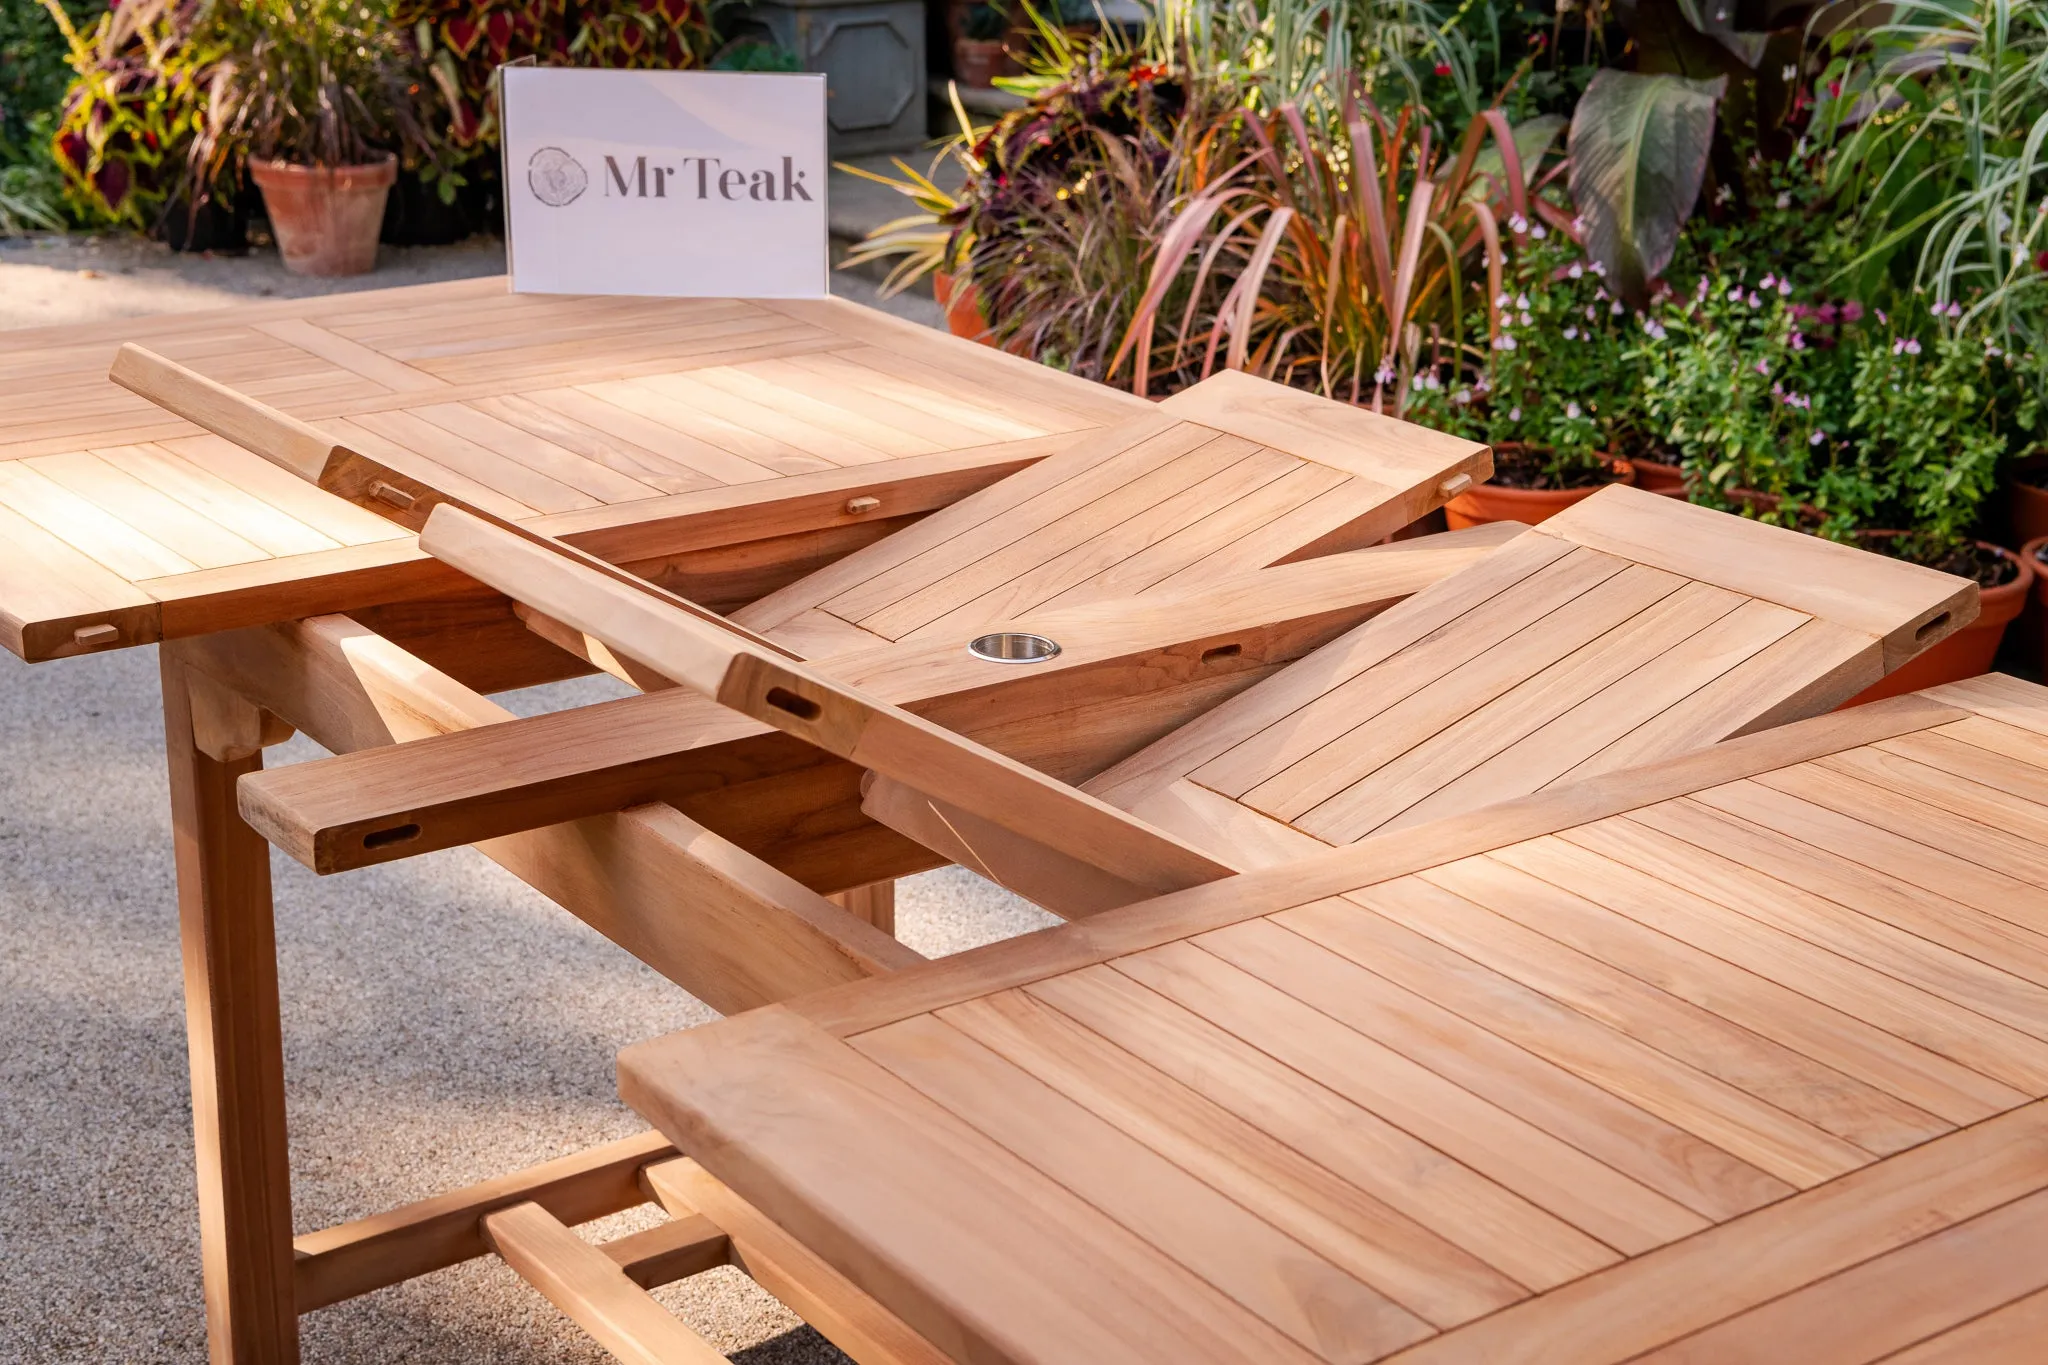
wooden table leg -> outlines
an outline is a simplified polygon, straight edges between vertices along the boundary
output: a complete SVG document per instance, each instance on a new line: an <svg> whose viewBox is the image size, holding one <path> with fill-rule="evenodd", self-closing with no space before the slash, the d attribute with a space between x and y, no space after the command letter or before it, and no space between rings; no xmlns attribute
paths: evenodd
<svg viewBox="0 0 2048 1365"><path fill-rule="evenodd" d="M268 846L237 815L235 780L262 766L261 749L226 762L207 755L194 739L194 686L174 644L161 646L163 701L173 817L210 1359L218 1365L289 1365L299 1359L292 1267L290 1189L277 970ZM218 723L218 696L206 696L201 724Z"/></svg>
<svg viewBox="0 0 2048 1365"><path fill-rule="evenodd" d="M833 894L827 898L892 936L895 932L895 901L896 881L891 879Z"/></svg>

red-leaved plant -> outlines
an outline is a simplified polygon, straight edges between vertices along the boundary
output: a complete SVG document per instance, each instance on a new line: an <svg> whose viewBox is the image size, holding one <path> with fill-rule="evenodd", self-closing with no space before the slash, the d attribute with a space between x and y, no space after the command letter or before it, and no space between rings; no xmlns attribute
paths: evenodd
<svg viewBox="0 0 2048 1365"><path fill-rule="evenodd" d="M1475 261L1485 269L1486 338L1496 333L1503 225L1512 237L1535 229L1532 212L1559 221L1566 216L1531 193L1528 173L1554 137L1560 120L1516 130L1497 106L1472 120L1448 160L1439 155L1422 112L1408 107L1389 119L1354 87L1330 127L1308 119L1290 102L1268 115L1244 114L1254 151L1190 194L1162 236L1145 293L1109 369L1114 377L1130 359L1133 391L1146 393L1155 370L1179 371L1200 347L1202 376L1222 364L1337 397L1399 412L1423 342L1484 359L1477 337L1467 337L1468 275ZM1162 304L1171 296L1186 300L1169 338L1160 338ZM1219 304L1204 312L1217 276L1229 281ZM1193 284L1180 284L1192 261Z"/></svg>

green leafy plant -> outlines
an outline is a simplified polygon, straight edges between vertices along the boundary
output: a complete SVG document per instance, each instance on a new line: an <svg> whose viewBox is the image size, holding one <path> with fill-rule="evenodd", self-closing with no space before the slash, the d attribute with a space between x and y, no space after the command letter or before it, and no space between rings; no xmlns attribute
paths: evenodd
<svg viewBox="0 0 2048 1365"><path fill-rule="evenodd" d="M1863 245L1847 268L1866 281L1895 253L1910 261L1912 287L1930 291L1938 305L1960 305L1971 329L2016 330L2038 340L2048 328L2048 81L2048 11L2006 0L1898 0L1870 27L1845 28L1834 37L1818 131L1833 142L1827 159L1830 184L1858 209Z"/></svg>
<svg viewBox="0 0 2048 1365"><path fill-rule="evenodd" d="M226 0L215 8L215 34L228 50L210 73L208 112L192 152L196 176L206 184L232 173L234 161L246 155L307 165L338 166L372 163L427 142L414 105L418 89L411 55L385 9L362 0Z"/></svg>
<svg viewBox="0 0 2048 1365"><path fill-rule="evenodd" d="M1769 0L1740 7L1732 0L1638 0L1615 9L1627 40L1614 55L1627 60L1627 69L1604 69L1595 74L1573 112L1569 147L1572 197L1590 253L1605 266L1617 290L1633 307L1647 304L1651 283L1671 261L1679 226L1692 213L1709 171L1709 150L1719 143L1724 170L1732 170L1734 142L1761 143L1772 157L1791 151L1785 123L1797 106L1806 0ZM1742 18L1765 27L1742 28Z"/></svg>
<svg viewBox="0 0 2048 1365"><path fill-rule="evenodd" d="M1487 362L1476 372L1453 355L1431 351L1417 368L1406 409L1409 419L1514 450L1515 459L1498 459L1495 479L1535 488L1568 488L1606 480L1611 456L1634 452L1646 443L1638 367L1632 354L1642 333L1643 315L1626 308L1608 288L1603 267L1562 233L1527 238L1510 255L1497 298L1499 324Z"/></svg>

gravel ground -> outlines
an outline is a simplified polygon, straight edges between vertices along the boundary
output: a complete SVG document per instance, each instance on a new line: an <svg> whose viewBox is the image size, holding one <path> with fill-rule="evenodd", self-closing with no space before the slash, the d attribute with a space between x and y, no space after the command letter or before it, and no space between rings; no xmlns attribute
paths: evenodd
<svg viewBox="0 0 2048 1365"><path fill-rule="evenodd" d="M154 652L146 648L29 667L0 652L0 659L0 971L0 1365L180 1364L206 1359L172 861ZM323 880L274 858L297 1228L311 1230L629 1134L645 1126L616 1099L612 1059L624 1044L716 1016L471 850L457 850ZM172 256L158 246L115 238L0 242L0 329L219 307L242 298L383 287L499 272L497 243L386 253L377 273L347 282L287 276L269 254L235 260ZM309 1315L301 1321L307 1362L598 1362L610 1359L498 1261L486 1258ZM745 1365L816 1365L844 1358L735 1270L720 1270L658 1291L664 1302ZM899 890L899 933L923 953L938 955L1048 924L1041 911L956 868L908 880ZM603 676L499 698L527 712L598 701L622 690ZM931 326L943 322L930 298L901 297L883 306ZM840 272L834 291L875 303L873 281ZM655 1220L638 1210L585 1231L610 1236ZM321 752L302 738L270 754L276 764Z"/></svg>
<svg viewBox="0 0 2048 1365"><path fill-rule="evenodd" d="M0 1360L25 1364L199 1361L205 1359L173 877L154 650L141 649L30 667L0 656L0 876L0 1302ZM638 1131L644 1125L615 1098L613 1056L626 1043L714 1017L709 1010L466 848L324 879L274 857L297 1227L305 1231ZM609 1359L495 1259L471 1263L305 1317L307 1362L603 1361ZM737 1271L722 1270L660 1291L663 1300L747 1365L806 1365L843 1359ZM1042 912L955 868L907 880L901 894L901 936L927 955L945 953L1048 923ZM527 712L604 699L620 688L598 677L510 695L506 704ZM275 764L319 755L317 746L299 738L270 755ZM608 1234L652 1221L639 1212L607 1221Z"/></svg>

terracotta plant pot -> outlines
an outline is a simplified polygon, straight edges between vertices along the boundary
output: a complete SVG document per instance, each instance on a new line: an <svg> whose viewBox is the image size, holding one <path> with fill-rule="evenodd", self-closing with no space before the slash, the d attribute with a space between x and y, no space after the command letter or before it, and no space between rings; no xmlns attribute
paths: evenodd
<svg viewBox="0 0 2048 1365"><path fill-rule="evenodd" d="M2029 601L2038 576L2029 557L1980 541L1979 545L2018 565L2019 576L2005 584L1981 590L1978 618L1914 658L1845 704L1850 707L1989 672L2007 629Z"/></svg>
<svg viewBox="0 0 2048 1365"><path fill-rule="evenodd" d="M2040 676L2048 677L2048 557L2048 534L2028 542L2019 553L2022 566L2034 574L2032 593L2022 616L2016 624L2029 661Z"/></svg>
<svg viewBox="0 0 2048 1365"><path fill-rule="evenodd" d="M1449 529L1456 530L1491 522L1510 521L1537 524L1614 483L1635 483L1634 469L1629 461L1616 459L1611 464L1619 476L1605 483L1563 490L1519 488L1489 483L1477 485L1447 502L1443 508Z"/></svg>
<svg viewBox="0 0 2048 1365"><path fill-rule="evenodd" d="M271 226L286 269L296 274L326 277L364 274L374 270L387 197L396 177L397 159L388 156L381 162L362 166L318 167L250 158L249 174L262 192Z"/></svg>
<svg viewBox="0 0 2048 1365"><path fill-rule="evenodd" d="M953 277L945 270L935 270L933 276L934 297L945 312L949 330L954 336L993 345L989 337L987 325L982 315L975 289L971 284L955 291Z"/></svg>
<svg viewBox="0 0 2048 1365"><path fill-rule="evenodd" d="M2048 536L2048 487L2039 486L2030 479L2048 483L2048 468L2037 464L2030 467L2024 466L2004 481L2003 488L2010 537L2008 543L2022 544Z"/></svg>
<svg viewBox="0 0 2048 1365"><path fill-rule="evenodd" d="M983 89L991 87L994 79L1010 73L1010 58L1002 40L985 40L960 37L953 40L954 69L957 80L964 87Z"/></svg>
<svg viewBox="0 0 2048 1365"><path fill-rule="evenodd" d="M1648 492L1682 499L1687 497L1687 482L1685 472L1680 466L1631 456L1630 463L1635 473L1634 485Z"/></svg>

